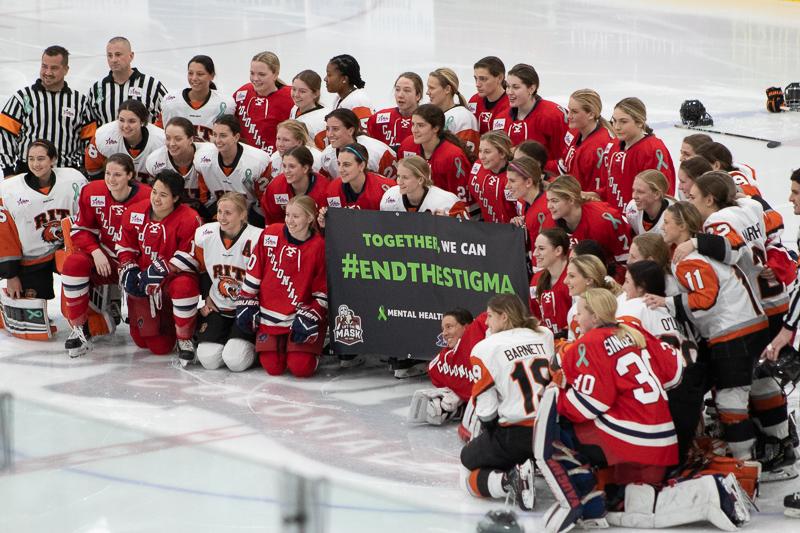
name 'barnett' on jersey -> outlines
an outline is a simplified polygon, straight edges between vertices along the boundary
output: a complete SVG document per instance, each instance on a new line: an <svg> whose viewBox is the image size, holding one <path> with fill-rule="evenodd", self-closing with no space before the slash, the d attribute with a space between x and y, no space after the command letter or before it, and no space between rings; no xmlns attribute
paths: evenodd
<svg viewBox="0 0 800 533"><path fill-rule="evenodd" d="M520 345L504 350L504 354L509 362L519 358L541 356L549 356L545 346L543 343L527 343L529 344Z"/></svg>

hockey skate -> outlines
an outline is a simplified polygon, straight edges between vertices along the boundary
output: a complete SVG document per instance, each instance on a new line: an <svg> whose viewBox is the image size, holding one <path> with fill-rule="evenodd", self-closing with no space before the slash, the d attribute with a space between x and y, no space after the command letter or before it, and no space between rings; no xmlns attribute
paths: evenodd
<svg viewBox="0 0 800 533"><path fill-rule="evenodd" d="M529 459L520 465L515 466L507 473L508 491L507 502L511 502L515 501L521 510L528 511L533 510L535 503L534 468L533 461Z"/></svg>
<svg viewBox="0 0 800 533"><path fill-rule="evenodd" d="M390 361L390 367L393 372L395 378L400 379L406 379L421 376L427 374L429 361L422 361L414 359L404 359L398 360Z"/></svg>
<svg viewBox="0 0 800 533"><path fill-rule="evenodd" d="M179 339L177 342L179 363L183 369L196 361L196 353L194 344L191 339Z"/></svg>
<svg viewBox="0 0 800 533"><path fill-rule="evenodd" d="M759 481L765 483L794 479L799 475L794 465L797 459L791 437L780 439L774 437L766 436L759 439L764 441L758 443L759 459L762 465L762 472Z"/></svg>
<svg viewBox="0 0 800 533"><path fill-rule="evenodd" d="M796 518L800 518L800 492L796 492L785 496L784 501L785 510L784 511L784 515L789 517Z"/></svg>
<svg viewBox="0 0 800 533"><path fill-rule="evenodd" d="M339 364L340 368L351 368L359 366L364 364L366 360L363 355L339 355Z"/></svg>
<svg viewBox="0 0 800 533"><path fill-rule="evenodd" d="M91 351L92 345L88 331L85 331L85 326L73 326L71 333L65 343L65 348L67 351L70 358L77 358Z"/></svg>

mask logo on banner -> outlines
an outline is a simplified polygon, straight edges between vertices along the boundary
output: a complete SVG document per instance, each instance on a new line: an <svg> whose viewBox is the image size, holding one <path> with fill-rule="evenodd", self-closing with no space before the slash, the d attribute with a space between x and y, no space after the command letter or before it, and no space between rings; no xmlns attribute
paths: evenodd
<svg viewBox="0 0 800 533"><path fill-rule="evenodd" d="M334 341L349 346L359 343L363 343L363 331L360 316L355 315L354 311L350 309L347 305L340 305L338 308L338 314L335 320L335 324L333 332L334 337Z"/></svg>

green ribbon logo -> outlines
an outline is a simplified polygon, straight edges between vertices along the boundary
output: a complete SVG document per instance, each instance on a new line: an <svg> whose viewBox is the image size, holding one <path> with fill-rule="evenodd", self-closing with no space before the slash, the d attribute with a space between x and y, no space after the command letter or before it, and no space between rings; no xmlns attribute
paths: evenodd
<svg viewBox="0 0 800 533"><path fill-rule="evenodd" d="M578 347L579 360L578 361L576 367L580 367L583 363L588 369L589 365L588 359L586 357L586 349L585 345L581 344Z"/></svg>
<svg viewBox="0 0 800 533"><path fill-rule="evenodd" d="M378 310L378 320L381 321L388 321L388 317L386 313L385 306L381 305Z"/></svg>

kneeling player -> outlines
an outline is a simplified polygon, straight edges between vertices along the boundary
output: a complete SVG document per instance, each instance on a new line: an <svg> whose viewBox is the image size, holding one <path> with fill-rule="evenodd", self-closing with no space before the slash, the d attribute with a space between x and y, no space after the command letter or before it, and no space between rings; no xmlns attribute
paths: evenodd
<svg viewBox="0 0 800 533"><path fill-rule="evenodd" d="M110 292L119 290L117 274L119 264L115 247L115 239L120 233L124 208L148 199L151 192L150 187L137 182L134 162L128 154L118 153L110 156L105 163L104 180L90 182L81 191L78 214L72 226L69 239L72 246L67 245L68 253L62 269L62 313L72 327L72 332L64 345L71 357L80 356L91 349L90 337L114 332L116 317L109 316ZM90 291L109 298L101 298L102 302L90 302Z"/></svg>
<svg viewBox="0 0 800 533"><path fill-rule="evenodd" d="M196 230L192 255L184 264L196 262L198 270L207 272L211 280L211 285L200 313L203 317L198 333L197 359L207 369L218 369L223 365L235 372L247 370L253 364L255 353L253 331L242 331L235 323L236 300L246 273L249 260L258 244L263 229L247 224L248 208L246 196L228 191L217 202L217 222L208 223Z"/></svg>
<svg viewBox="0 0 800 533"><path fill-rule="evenodd" d="M522 509L531 510L534 503L533 472L531 446L534 422L539 398L550 379L548 364L554 353L554 339L551 331L539 325L538 320L528 315L528 309L516 295L505 294L494 297L488 301L486 322L491 335L473 348L471 356L472 371L476 380L472 392L475 402L475 410L484 430L461 450L461 463L467 470L465 484L468 491L475 496L501 498L512 492Z"/></svg>
<svg viewBox="0 0 800 533"><path fill-rule="evenodd" d="M280 375L288 368L295 377L309 377L315 372L323 344L327 318L327 292L325 250L324 241L314 226L318 210L313 199L303 194L290 198L286 210L285 223L271 224L263 231L250 259L247 272L237 306L237 323L243 331L257 331L256 348L261 364L270 375Z"/></svg>
<svg viewBox="0 0 800 533"><path fill-rule="evenodd" d="M194 360L195 352L192 340L195 330L199 292L198 275L178 269L186 267L195 232L201 223L197 212L180 202L184 186L184 178L175 171L165 170L156 175L149 201L142 201L125 209L122 220L121 235L116 248L120 263L119 280L128 297L128 311L131 336L138 347L146 348L156 355L165 355L173 349L177 337L179 359L187 361ZM197 268L190 261L188 267Z"/></svg>
<svg viewBox="0 0 800 533"><path fill-rule="evenodd" d="M0 182L0 279L6 279L6 291L0 296L1 326L13 335L24 339L45 340L51 339L53 331L47 318L46 300L54 298L53 278L56 251L64 247L60 220L77 213L79 192L88 181L77 171L69 168L54 168L58 156L56 148L50 141L38 140L31 144L27 153L29 172L10 177Z"/></svg>

